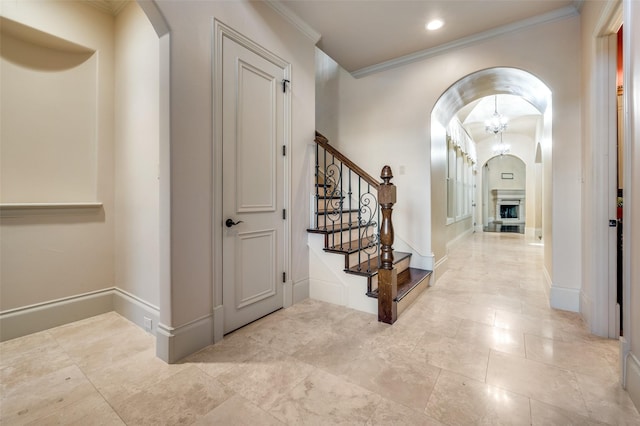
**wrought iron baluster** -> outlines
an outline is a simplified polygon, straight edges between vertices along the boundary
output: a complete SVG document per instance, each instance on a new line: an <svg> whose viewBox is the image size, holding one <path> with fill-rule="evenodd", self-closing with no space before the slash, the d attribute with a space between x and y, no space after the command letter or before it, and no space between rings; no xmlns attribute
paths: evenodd
<svg viewBox="0 0 640 426"><path fill-rule="evenodd" d="M319 174L319 145L316 144L315 157L315 213L314 224L316 229L318 229L320 225L319 220L319 208L320 204L319 185L320 181Z"/></svg>

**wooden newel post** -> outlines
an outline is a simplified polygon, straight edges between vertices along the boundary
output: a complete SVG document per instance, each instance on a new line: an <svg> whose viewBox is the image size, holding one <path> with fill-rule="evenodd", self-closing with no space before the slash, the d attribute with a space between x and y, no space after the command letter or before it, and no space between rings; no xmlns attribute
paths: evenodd
<svg viewBox="0 0 640 426"><path fill-rule="evenodd" d="M394 235L393 226L391 218L393 205L396 203L396 186L389 181L393 178L390 166L384 166L381 172L381 178L383 182L380 186L378 192L378 200L381 207L382 219L380 229L381 254L380 252L381 264L378 273L378 320L392 325L397 319L397 309L395 300L397 296L397 271L394 267L393 262L393 249Z"/></svg>

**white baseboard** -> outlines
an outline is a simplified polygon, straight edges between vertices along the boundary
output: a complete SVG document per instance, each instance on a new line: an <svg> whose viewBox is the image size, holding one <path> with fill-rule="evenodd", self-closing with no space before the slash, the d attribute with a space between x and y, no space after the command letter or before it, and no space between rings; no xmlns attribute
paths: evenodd
<svg viewBox="0 0 640 426"><path fill-rule="evenodd" d="M136 296L116 287L113 290L113 310L138 326L154 335L157 335L157 328L159 321L159 308L143 300ZM151 326L149 329L145 323L145 319L149 320Z"/></svg>
<svg viewBox="0 0 640 426"><path fill-rule="evenodd" d="M463 240L474 232L474 229L475 228L471 227L466 230L448 242L446 244L446 249L447 253L454 248L463 241Z"/></svg>
<svg viewBox="0 0 640 426"><path fill-rule="evenodd" d="M213 308L214 334L213 339L214 343L222 340L224 335L224 309L223 305L219 305Z"/></svg>
<svg viewBox="0 0 640 426"><path fill-rule="evenodd" d="M213 344L214 330L214 323L213 314L210 314L178 327L171 327L160 323L157 328L156 345L156 355L161 359L168 363L174 363L191 354L209 345Z"/></svg>
<svg viewBox="0 0 640 426"><path fill-rule="evenodd" d="M580 312L580 289L566 288L552 285L550 291L550 304L552 308L574 312Z"/></svg>
<svg viewBox="0 0 640 426"><path fill-rule="evenodd" d="M0 313L0 342L38 332L112 311L116 312L146 330L145 318L149 319L151 323L150 333L156 334L156 328L159 322L159 308L117 287L113 287L98 291L82 294L6 311Z"/></svg>
<svg viewBox="0 0 640 426"><path fill-rule="evenodd" d="M113 288L97 291L23 307L6 311L0 313L0 341L5 341L73 322L108 312L113 311Z"/></svg>
<svg viewBox="0 0 640 426"><path fill-rule="evenodd" d="M631 352L628 352L625 358L625 365L624 369L625 375L624 381L625 387L637 409L640 410L640 362L636 356Z"/></svg>
<svg viewBox="0 0 640 426"><path fill-rule="evenodd" d="M300 302L310 297L310 281L308 277L304 279L299 281L293 284L292 295L292 303L295 304Z"/></svg>
<svg viewBox="0 0 640 426"><path fill-rule="evenodd" d="M431 280L431 285L432 285L436 284L439 277L443 275L448 269L448 257L449 256L445 255L435 263L433 273Z"/></svg>

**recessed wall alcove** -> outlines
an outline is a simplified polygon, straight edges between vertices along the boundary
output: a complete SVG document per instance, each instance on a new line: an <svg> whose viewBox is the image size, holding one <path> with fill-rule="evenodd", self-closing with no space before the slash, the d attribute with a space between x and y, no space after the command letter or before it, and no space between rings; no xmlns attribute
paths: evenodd
<svg viewBox="0 0 640 426"><path fill-rule="evenodd" d="M0 204L84 203L96 201L97 137L97 100L98 54L93 50L4 18L0 18L1 38L0 63L0 105L3 119L0 134Z"/></svg>

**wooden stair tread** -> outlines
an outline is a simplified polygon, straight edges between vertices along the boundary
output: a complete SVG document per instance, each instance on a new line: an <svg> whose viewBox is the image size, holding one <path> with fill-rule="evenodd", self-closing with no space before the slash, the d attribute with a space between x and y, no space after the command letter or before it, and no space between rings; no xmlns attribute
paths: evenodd
<svg viewBox="0 0 640 426"><path fill-rule="evenodd" d="M418 269L416 268L409 268L397 275L397 295L394 301L398 302L408 294L425 279L431 275L432 271ZM378 298L378 289L368 293L367 295L374 298Z"/></svg>
<svg viewBox="0 0 640 426"><path fill-rule="evenodd" d="M370 262L366 261L361 263L346 270L345 272L352 274L366 276L373 276L377 274L378 270L378 256L372 258ZM394 265L402 261L411 256L411 253L393 251L393 255L394 259L393 263Z"/></svg>
<svg viewBox="0 0 640 426"><path fill-rule="evenodd" d="M348 213L352 213L359 212L359 210L357 209L345 209L341 210L331 210L317 211L315 215L334 214L340 213L341 214Z"/></svg>
<svg viewBox="0 0 640 426"><path fill-rule="evenodd" d="M320 226L317 228L311 228L307 229L307 232L312 233L328 234L333 233L344 231L351 229L357 229L358 225L357 222L352 222L350 223L338 223L330 225L324 226Z"/></svg>

